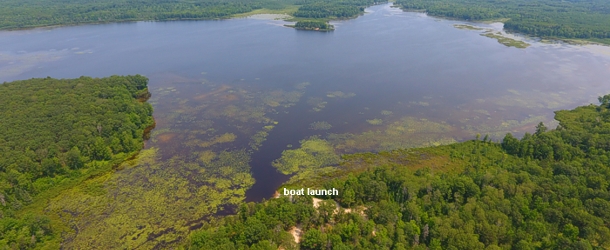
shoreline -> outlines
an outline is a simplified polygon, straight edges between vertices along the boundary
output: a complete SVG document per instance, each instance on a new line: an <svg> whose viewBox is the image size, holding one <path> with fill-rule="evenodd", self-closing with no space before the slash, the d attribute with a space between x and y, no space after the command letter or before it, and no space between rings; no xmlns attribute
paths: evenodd
<svg viewBox="0 0 610 250"><path fill-rule="evenodd" d="M591 45L610 46L610 40L606 43L601 42L592 40L573 38L546 37L528 35L507 29L503 28L501 29L508 34L520 36L528 38L539 39L541 42L545 41L549 43L560 42L572 45ZM485 20L468 20L437 15L432 15L427 12L423 9L411 9L405 8L401 6L395 6L395 8L399 8L405 12L422 13L429 17L437 18L445 20L454 21L469 22L475 24L483 24L500 23L504 24L510 18L505 18Z"/></svg>
<svg viewBox="0 0 610 250"><path fill-rule="evenodd" d="M269 19L272 20L281 20L289 22L296 22L300 20L310 20L335 21L355 19L367 13L363 11L363 12L348 18L321 18L317 19L303 18L296 17L292 15L298 9L299 5L292 5L280 10L265 9L264 8L242 13L233 14L227 17L213 18L197 18L175 19L158 20L150 19L146 20L142 19L119 20L113 21L106 21L88 22L78 23L58 24L46 25L30 26L18 28L0 28L0 32L15 31L21 31L43 29L52 29L56 28L78 26L120 23L154 22L162 22L185 21L211 21L215 20L218 21L234 19L248 18L257 15L285 15L285 18L277 19ZM367 7L383 4L386 3L379 3Z"/></svg>

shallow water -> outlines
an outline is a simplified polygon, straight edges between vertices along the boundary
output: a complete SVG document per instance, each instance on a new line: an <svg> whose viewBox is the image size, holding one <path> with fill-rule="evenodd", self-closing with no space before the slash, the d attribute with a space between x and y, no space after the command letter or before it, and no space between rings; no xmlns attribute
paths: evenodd
<svg viewBox="0 0 610 250"><path fill-rule="evenodd" d="M280 184L288 179L271 166L272 161L279 158L283 150L299 147L299 141L315 135L329 139L340 153L435 145L474 138L476 133L489 134L497 141L508 131L518 135L532 131L538 122L552 123L553 111L594 102L598 96L610 92L610 54L606 47L539 43L532 39L517 37L531 44L527 49L508 48L494 40L480 35L483 31L458 29L452 25L465 23L432 18L420 13L405 13L386 4L370 7L365 15L353 20L334 22L335 32L317 32L299 31L284 27L281 20L241 19L217 21L148 22L91 25L20 31L0 32L0 82L37 77L73 78L83 75L101 77L116 74L143 74L150 78L150 87L157 125L145 148L155 150L155 161L164 166L163 171L150 162L116 172L104 189L127 200L134 192L120 192L129 184L117 185L135 172L146 173L155 183L141 184L153 190L170 175L172 184L182 183L173 202L174 210L209 204L213 199L206 196L179 196L181 191L198 189L203 185L216 185L217 191L238 189L217 184L236 174L209 169L223 151L236 152L247 151L250 158L250 171L256 182L245 194L247 200L255 201L270 197ZM176 213L184 223L182 229L175 227L174 231L186 230L202 218L201 213ZM135 240L132 246L164 246L169 240L154 243ZM192 180L197 173L218 180L213 184ZM472 24L487 29L501 29L501 24ZM319 130L311 129L315 122L325 122L331 125ZM161 226L149 233L158 237L168 229ZM244 198L244 193L227 194L239 201ZM213 206L219 209L232 202L223 200ZM104 217L96 216L82 220L109 220ZM199 202L181 202L200 198ZM168 215L167 221L178 219Z"/></svg>

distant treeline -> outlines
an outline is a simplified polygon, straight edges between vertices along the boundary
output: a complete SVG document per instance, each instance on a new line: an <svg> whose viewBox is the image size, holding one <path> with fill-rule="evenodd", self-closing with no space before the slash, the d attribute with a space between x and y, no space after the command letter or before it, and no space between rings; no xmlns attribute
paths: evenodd
<svg viewBox="0 0 610 250"><path fill-rule="evenodd" d="M354 17L363 13L365 8L378 2L373 0L196 0L192 1L176 0L144 0L140 1L118 0L105 1L83 0L67 0L63 1L41 0L2 0L0 6L0 29L15 29L45 26L127 21L154 20L160 21L167 20L194 20L228 18L236 14L244 13L263 8L274 10L284 9L288 6L298 5L298 9L293 15L298 18L319 19L338 19Z"/></svg>
<svg viewBox="0 0 610 250"><path fill-rule="evenodd" d="M249 203L241 206L237 214L209 224L190 236L189 249L388 249L419 249L423 250L458 249L610 249L610 95L600 98L601 104L582 107L569 111L557 111L556 118L561 124L554 130L549 130L540 122L535 132L518 139L509 134L499 143L492 142L486 138L439 147L343 156L343 163L336 169L343 174L317 177L319 188L339 188L339 196L319 197L325 199L314 208L311 197L283 197L260 203ZM352 210L337 210L338 205ZM300 236L298 242L291 231Z"/></svg>
<svg viewBox="0 0 610 250"><path fill-rule="evenodd" d="M13 29L44 26L88 23L151 20L174 20L207 19L227 18L235 14L249 12L259 8L279 9L284 8L286 4L290 4L293 0L197 0L193 1L159 0L144 0L140 1L118 0L105 1L79 0L56 1L50 0L2 0L0 6L0 29Z"/></svg>
<svg viewBox="0 0 610 250"><path fill-rule="evenodd" d="M380 1L368 0L336 0L332 1L316 0L300 0L295 3L301 5L302 5L294 15L295 17L306 18L324 18L328 19L337 18L350 18L362 14L365 8L379 2Z"/></svg>
<svg viewBox="0 0 610 250"><path fill-rule="evenodd" d="M602 0L581 1L529 0L490 1L478 0L396 0L397 4L406 9L417 10L423 10L431 15L475 21L479 20L508 19L504 26L507 30L540 37L584 39L594 40L609 43L610 33L610 1Z"/></svg>
<svg viewBox="0 0 610 250"><path fill-rule="evenodd" d="M139 75L125 77L115 76L104 78L53 79L49 78L33 79L0 84L0 146L0 249L28 249L49 238L54 233L49 224L49 219L39 214L26 214L16 215L27 205L36 201L37 195L64 183L69 183L82 177L87 177L88 170L101 168L113 161L121 162L142 148L144 129L153 125L152 106L145 102L149 95L147 85L148 79Z"/></svg>

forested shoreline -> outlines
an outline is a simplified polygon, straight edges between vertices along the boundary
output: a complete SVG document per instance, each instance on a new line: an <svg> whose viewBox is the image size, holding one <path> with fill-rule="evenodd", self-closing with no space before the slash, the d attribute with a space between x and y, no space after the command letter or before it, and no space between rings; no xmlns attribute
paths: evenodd
<svg viewBox="0 0 610 250"><path fill-rule="evenodd" d="M66 2L25 0L27 1L5 0L0 7L0 29L8 30L60 25L77 25L81 24L135 21L202 20L217 19L225 19L258 10L285 11L296 21L324 21L353 18L364 13L364 9L372 5L387 2L371 0L257 0L253 1L241 0L207 0L185 1L149 0L137 2L122 0L116 0L109 2L98 2L87 0L70 0ZM534 1L514 0L499 2L460 0L455 1L439 0L426 1L420 0L397 0L395 4L406 10L424 11L431 15L473 21L503 20L506 30L533 36L552 39L579 39L602 43L610 44L610 4L606 1L572 1L558 2L550 0L538 0Z"/></svg>
<svg viewBox="0 0 610 250"><path fill-rule="evenodd" d="M521 0L499 1L464 0L397 0L396 4L406 10L424 11L430 15L472 21L503 20L504 28L509 31L537 37L553 39L580 39L607 44L610 44L610 2L598 0L592 1L563 1L541 0L529 1Z"/></svg>
<svg viewBox="0 0 610 250"><path fill-rule="evenodd" d="M40 246L58 246L60 232L47 216L38 212L23 211L29 206L47 197L56 195L55 190L75 185L92 175L111 170L113 166L132 156L142 148L144 132L154 124L151 105L145 102L150 94L147 87L148 78L138 75L134 76L115 76L104 78L83 77L76 79L63 79L43 78L26 80L0 84L0 132L0 173L0 247L11 249L25 249Z"/></svg>
<svg viewBox="0 0 610 250"><path fill-rule="evenodd" d="M242 205L236 215L211 222L191 235L188 245L190 249L485 249L606 249L610 247L610 194L608 181L610 176L610 95L600 97L600 105L591 105L555 112L560 125L551 131L541 122L535 132L518 139L509 134L499 143L477 136L476 140L436 147L385 152L344 155L335 173L317 177L313 180L291 180L286 187L339 188L339 196L316 197L325 201L314 201L308 196L282 197L259 203L249 203Z"/></svg>
<svg viewBox="0 0 610 250"><path fill-rule="evenodd" d="M70 0L66 2L59 2L47 0L40 1L30 0L23 1L11 0L5 0L0 7L0 29L9 30L61 25L73 25L97 23L136 21L204 20L232 18L236 15L263 9L274 11L286 10L297 20L319 20L326 21L334 19L341 19L352 18L364 13L364 8L380 2L372 0L336 0L332 1L316 0L228 0L224 1L214 0L182 1L154 0L148 0L137 2L122 0L116 0L109 2L99 2L87 0ZM293 6L298 6L297 11L289 10Z"/></svg>

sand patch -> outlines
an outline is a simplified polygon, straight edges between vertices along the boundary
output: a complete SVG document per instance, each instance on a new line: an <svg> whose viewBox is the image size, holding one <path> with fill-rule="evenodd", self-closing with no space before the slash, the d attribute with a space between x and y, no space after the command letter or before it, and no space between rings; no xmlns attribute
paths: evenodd
<svg viewBox="0 0 610 250"><path fill-rule="evenodd" d="M300 242L302 233L302 230L300 226L294 226L296 227L292 227L289 232L290 233L293 235L294 239L295 242L298 243Z"/></svg>

